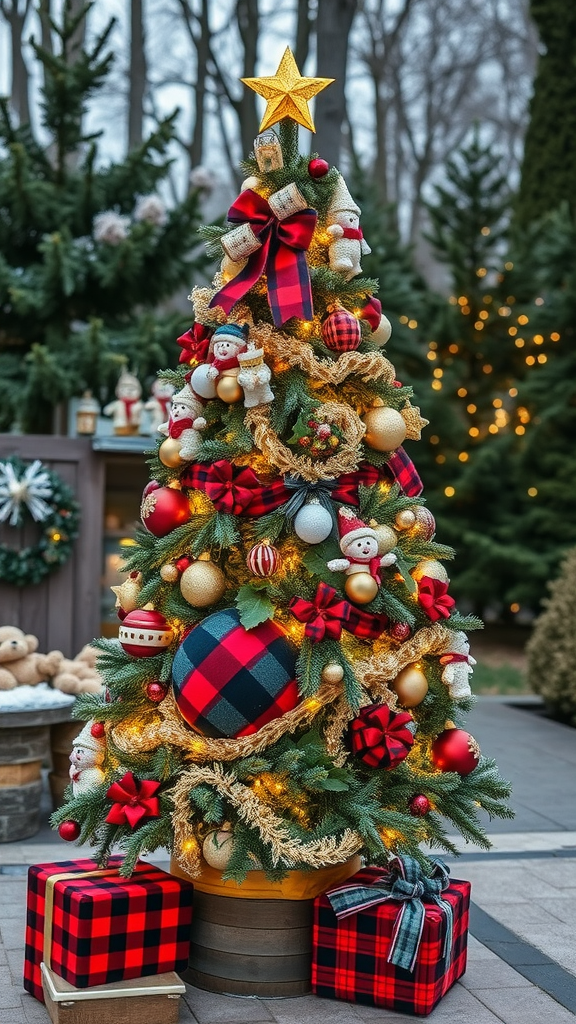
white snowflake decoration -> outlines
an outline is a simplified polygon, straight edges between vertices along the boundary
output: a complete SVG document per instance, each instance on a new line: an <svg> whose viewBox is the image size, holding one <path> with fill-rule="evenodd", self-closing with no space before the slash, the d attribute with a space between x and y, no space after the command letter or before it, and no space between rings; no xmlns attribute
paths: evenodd
<svg viewBox="0 0 576 1024"><path fill-rule="evenodd" d="M4 522L8 520L10 526L16 526L20 518L23 504L27 506L34 520L38 522L45 520L53 511L44 499L52 497L53 492L49 476L39 460L35 460L26 469L22 476L18 477L13 465L8 462L0 462L0 521Z"/></svg>

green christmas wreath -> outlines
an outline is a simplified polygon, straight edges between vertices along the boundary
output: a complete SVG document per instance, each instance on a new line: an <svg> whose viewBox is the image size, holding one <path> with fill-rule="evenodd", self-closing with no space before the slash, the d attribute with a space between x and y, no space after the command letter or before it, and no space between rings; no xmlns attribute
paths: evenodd
<svg viewBox="0 0 576 1024"><path fill-rule="evenodd" d="M20 586L39 583L46 576L67 561L71 554L73 543L78 535L80 522L80 507L71 490L57 475L38 460L28 463L15 456L0 460L0 522L17 529L30 520L41 524L41 537L35 545L16 549L5 543L0 543L0 578L2 582Z"/></svg>

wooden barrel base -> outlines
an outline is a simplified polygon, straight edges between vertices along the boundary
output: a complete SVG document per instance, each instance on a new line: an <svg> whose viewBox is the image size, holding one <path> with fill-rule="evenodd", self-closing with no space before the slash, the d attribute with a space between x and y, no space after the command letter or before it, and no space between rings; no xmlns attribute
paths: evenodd
<svg viewBox="0 0 576 1024"><path fill-rule="evenodd" d="M204 893L196 890L194 896L194 909L189 966L183 977L190 983L209 991L239 995L282 996L302 995L310 991L312 936L312 900L245 899Z"/></svg>

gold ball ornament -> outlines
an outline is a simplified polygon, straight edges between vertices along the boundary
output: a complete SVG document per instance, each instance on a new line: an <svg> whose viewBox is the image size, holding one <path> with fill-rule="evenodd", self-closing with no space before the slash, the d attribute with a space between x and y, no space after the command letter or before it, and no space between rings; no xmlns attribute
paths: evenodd
<svg viewBox="0 0 576 1024"><path fill-rule="evenodd" d="M375 579L367 572L356 572L347 577L344 588L347 597L355 604L366 604L372 601L378 592L378 585Z"/></svg>
<svg viewBox="0 0 576 1024"><path fill-rule="evenodd" d="M416 514L410 509L404 509L397 514L395 518L395 524L399 530L404 530L412 528L416 521Z"/></svg>
<svg viewBox="0 0 576 1024"><path fill-rule="evenodd" d="M217 602L224 594L226 587L226 583L224 575L218 566L213 562L200 560L193 563L184 570L180 579L180 587L183 598L193 607L200 608L207 607Z"/></svg>
<svg viewBox="0 0 576 1024"><path fill-rule="evenodd" d="M416 582L425 577L436 579L445 583L449 583L449 576L444 566L438 561L434 559L422 559L411 571L411 575Z"/></svg>
<svg viewBox="0 0 576 1024"><path fill-rule="evenodd" d="M395 450L402 444L406 437L407 430L405 422L400 413L390 407L378 406L367 411L362 418L366 426L365 442L373 449L384 452L391 452Z"/></svg>
<svg viewBox="0 0 576 1024"><path fill-rule="evenodd" d="M433 539L436 529L436 524L434 516L426 506L414 506L412 511L415 517L415 523L411 533L424 541L429 541Z"/></svg>
<svg viewBox="0 0 576 1024"><path fill-rule="evenodd" d="M174 564L170 563L166 563L160 567L160 576L163 581L169 583L173 583L177 581L180 575L178 570Z"/></svg>
<svg viewBox="0 0 576 1024"><path fill-rule="evenodd" d="M371 520L369 524L376 535L378 544L378 554L383 555L389 553L396 547L398 538L394 530L385 524L378 524L375 520Z"/></svg>
<svg viewBox="0 0 576 1024"><path fill-rule="evenodd" d="M333 662L326 664L322 670L321 675L322 681L326 683L332 683L334 684L340 682L344 676L344 668L338 663Z"/></svg>
<svg viewBox="0 0 576 1024"><path fill-rule="evenodd" d="M414 707L420 704L428 691L428 683L425 675L421 669L415 664L410 664L401 671L390 685L398 697L399 702L403 707L410 708Z"/></svg>
<svg viewBox="0 0 576 1024"><path fill-rule="evenodd" d="M237 380L238 370L232 371L224 371L219 378L216 387L217 396L224 402L228 404L233 404L243 399L244 393Z"/></svg>
<svg viewBox="0 0 576 1024"><path fill-rule="evenodd" d="M181 458L180 453L181 443L179 439L169 437L164 440L160 446L158 454L160 460L167 468L178 468L186 464L186 460Z"/></svg>
<svg viewBox="0 0 576 1024"><path fill-rule="evenodd" d="M224 826L219 830L210 831L204 840L202 850L203 856L207 863L213 868L220 871L224 871L227 867L232 855L234 842L234 835L231 829Z"/></svg>

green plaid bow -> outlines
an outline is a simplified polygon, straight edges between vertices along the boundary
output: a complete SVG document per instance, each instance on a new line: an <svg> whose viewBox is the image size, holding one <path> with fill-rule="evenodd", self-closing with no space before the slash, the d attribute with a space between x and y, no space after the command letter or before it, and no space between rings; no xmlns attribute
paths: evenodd
<svg viewBox="0 0 576 1024"><path fill-rule="evenodd" d="M452 906L441 898L441 894L449 885L449 869L440 859L431 858L433 869L430 876L424 875L419 863L413 858L407 856L391 860L386 874L374 880L373 885L347 883L326 893L336 915L340 919L383 902L392 901L402 902L394 923L387 961L397 966L412 972L415 967L425 922L425 909L423 900L435 902L444 914L447 924L443 953L447 968L451 959L453 926L453 915Z"/></svg>

